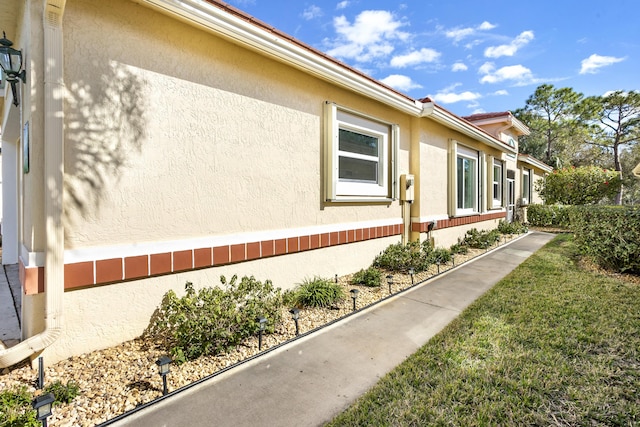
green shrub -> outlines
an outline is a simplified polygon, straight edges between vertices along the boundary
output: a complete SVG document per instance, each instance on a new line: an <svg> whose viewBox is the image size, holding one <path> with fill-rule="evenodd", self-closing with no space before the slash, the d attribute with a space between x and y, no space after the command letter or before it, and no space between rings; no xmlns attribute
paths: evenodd
<svg viewBox="0 0 640 427"><path fill-rule="evenodd" d="M619 171L608 170L595 166L583 166L581 167L572 167L556 170L536 182L536 188L546 204L582 205L598 203L604 199L613 199L620 189L622 182Z"/></svg>
<svg viewBox="0 0 640 427"><path fill-rule="evenodd" d="M361 270L354 274L350 281L350 285L360 285L370 287L377 287L381 286L382 280L382 272L378 269L374 267L369 267L369 268Z"/></svg>
<svg viewBox="0 0 640 427"><path fill-rule="evenodd" d="M570 206L558 205L552 205L530 204L527 209L527 219L529 224L533 226L543 227L547 227L570 228L570 223L569 212Z"/></svg>
<svg viewBox="0 0 640 427"><path fill-rule="evenodd" d="M150 330L150 335L159 335L168 339L175 362L180 363L186 360L191 360L203 355L213 355L221 353L252 335L256 334L259 329L258 316L267 318L266 332L271 333L281 320L281 311L283 300L280 289L274 287L270 281L261 282L252 277L243 277L239 282L235 274L228 283L225 277L221 275L221 281L225 288L211 287L196 290L191 282L186 283L184 296L179 299L173 290L166 293L156 315L156 319Z"/></svg>
<svg viewBox="0 0 640 427"><path fill-rule="evenodd" d="M378 268L399 272L406 272L413 267L415 272L425 271L430 266L429 255L432 249L428 242L421 244L418 242L410 242L405 245L401 243L393 244L388 247L375 258L372 265Z"/></svg>
<svg viewBox="0 0 640 427"><path fill-rule="evenodd" d="M36 420L36 412L31 408L32 396L24 386L18 389L0 391L0 426L5 427L37 427L41 424Z"/></svg>
<svg viewBox="0 0 640 427"><path fill-rule="evenodd" d="M458 243L452 245L449 250L452 255L460 254L463 255L468 253L468 247L464 245L460 239L459 239Z"/></svg>
<svg viewBox="0 0 640 427"><path fill-rule="evenodd" d="M344 293L343 288L332 280L318 277L311 279L306 279L295 289L296 301L296 305L303 307L329 307L335 304L344 298Z"/></svg>
<svg viewBox="0 0 640 427"><path fill-rule="evenodd" d="M431 263L434 264L438 263L443 264L447 263L447 262L451 261L452 251L444 248L437 248L432 251L430 257Z"/></svg>
<svg viewBox="0 0 640 427"><path fill-rule="evenodd" d="M602 267L616 271L640 274L640 207L620 206L575 206L570 210L571 226L576 242L582 253L590 257Z"/></svg>
<svg viewBox="0 0 640 427"><path fill-rule="evenodd" d="M480 231L474 228L467 231L461 243L471 248L482 249L489 247L494 244L498 241L500 236L500 232L496 229L489 231Z"/></svg>
<svg viewBox="0 0 640 427"><path fill-rule="evenodd" d="M500 233L504 235L517 234L522 234L528 231L527 227L523 224L517 221L509 222L500 219L497 229Z"/></svg>
<svg viewBox="0 0 640 427"><path fill-rule="evenodd" d="M61 381L56 381L44 387L44 393L51 393L55 396L55 400L54 404L67 403L71 403L75 397L79 394L79 386L75 382L71 381L63 385Z"/></svg>

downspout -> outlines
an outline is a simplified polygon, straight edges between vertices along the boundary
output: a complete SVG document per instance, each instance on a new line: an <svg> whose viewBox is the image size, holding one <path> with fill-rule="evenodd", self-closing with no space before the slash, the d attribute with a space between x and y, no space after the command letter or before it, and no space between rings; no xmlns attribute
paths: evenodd
<svg viewBox="0 0 640 427"><path fill-rule="evenodd" d="M62 46L63 48L62 20L66 0L44 0L43 32L44 42L44 138L44 203L46 242L45 255L45 311L44 315L45 327L43 331L8 349L0 351L0 368L9 367L29 357L33 357L53 343L61 335L64 291L64 228L62 223L63 205L64 147L64 124L63 107L64 91Z"/></svg>

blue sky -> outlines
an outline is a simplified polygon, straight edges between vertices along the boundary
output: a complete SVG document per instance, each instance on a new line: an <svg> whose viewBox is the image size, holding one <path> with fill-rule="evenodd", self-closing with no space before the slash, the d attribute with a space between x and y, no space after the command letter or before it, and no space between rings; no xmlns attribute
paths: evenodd
<svg viewBox="0 0 640 427"><path fill-rule="evenodd" d="M227 0L230 4L320 50L415 98L430 96L440 105L461 116L474 113L513 110L524 106L526 100L540 84L548 83L558 87L570 87L586 96L602 95L611 90L640 90L640 2L636 0L620 0L613 2L586 0L489 1L413 0L402 2L375 0L323 0L301 1L267 0Z"/></svg>

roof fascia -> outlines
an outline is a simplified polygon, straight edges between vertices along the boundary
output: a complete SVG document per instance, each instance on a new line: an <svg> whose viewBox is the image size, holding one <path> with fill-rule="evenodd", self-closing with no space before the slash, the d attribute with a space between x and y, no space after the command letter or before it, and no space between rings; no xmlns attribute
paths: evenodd
<svg viewBox="0 0 640 427"><path fill-rule="evenodd" d="M519 120L509 113L508 115L505 115L477 120L468 120L478 126L486 124L503 123L507 123L509 127L515 128L517 132L521 135L529 135L531 130Z"/></svg>
<svg viewBox="0 0 640 427"><path fill-rule="evenodd" d="M529 164L538 168L548 173L552 172L554 168L550 166L531 156L524 154L519 154L518 157L518 161Z"/></svg>
<svg viewBox="0 0 640 427"><path fill-rule="evenodd" d="M348 68L321 56L311 50L295 44L278 35L263 29L258 26L230 14L214 5L199 0L133 0L139 3L147 5L163 13L226 38L237 44L247 47L322 79L380 102L393 108L418 117L422 110L422 104L398 93Z"/></svg>
<svg viewBox="0 0 640 427"><path fill-rule="evenodd" d="M517 150L505 144L483 130L467 121L445 110L431 102L423 104L423 117L428 117L439 123L444 125L452 129L460 132L478 141L504 152L517 154Z"/></svg>

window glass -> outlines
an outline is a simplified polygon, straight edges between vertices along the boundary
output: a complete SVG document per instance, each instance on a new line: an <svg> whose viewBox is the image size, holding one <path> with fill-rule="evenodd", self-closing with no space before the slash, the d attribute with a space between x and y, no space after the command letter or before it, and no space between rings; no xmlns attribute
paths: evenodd
<svg viewBox="0 0 640 427"><path fill-rule="evenodd" d="M457 161L457 207L462 210L469 211L476 211L477 189L477 160L475 159L462 156L458 156Z"/></svg>

